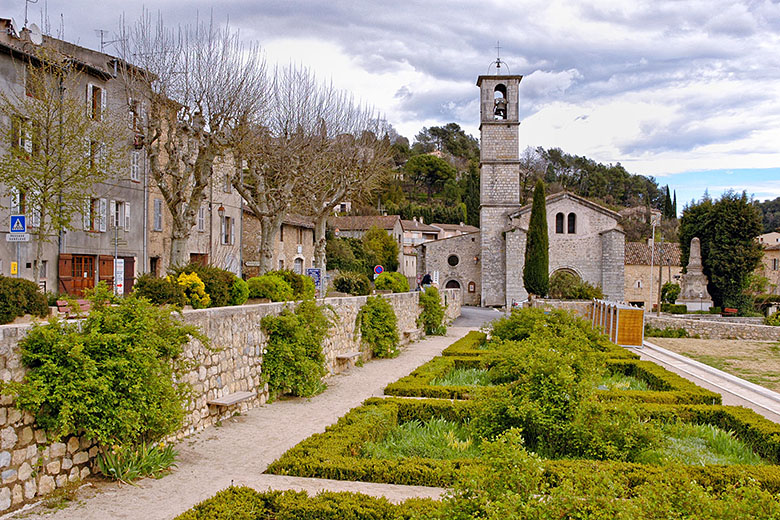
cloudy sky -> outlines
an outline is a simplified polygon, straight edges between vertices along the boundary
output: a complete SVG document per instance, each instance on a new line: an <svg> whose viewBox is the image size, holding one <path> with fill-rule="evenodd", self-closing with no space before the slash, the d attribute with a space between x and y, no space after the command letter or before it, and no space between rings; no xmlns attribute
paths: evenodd
<svg viewBox="0 0 780 520"><path fill-rule="evenodd" d="M381 110L400 133L412 139L421 127L455 122L478 137L478 94L475 77L488 73L500 40L500 54L512 74L521 74L521 146L556 147L606 163L622 163L630 172L651 175L677 191L680 206L708 190L714 196L729 188L746 191L761 200L780 196L780 0L571 1L545 0L446 1L308 0L161 0L146 7L161 11L168 24L184 23L213 14L218 21L228 20L248 40L256 40L265 48L269 62L295 62L311 66L322 79L329 79ZM122 12L130 19L139 17L143 3L125 0L40 0L29 6L29 21L40 23L43 9L47 12L52 36L64 25L65 39L93 48L101 46L95 29L115 30ZM24 0L8 0L1 15L24 20Z"/></svg>

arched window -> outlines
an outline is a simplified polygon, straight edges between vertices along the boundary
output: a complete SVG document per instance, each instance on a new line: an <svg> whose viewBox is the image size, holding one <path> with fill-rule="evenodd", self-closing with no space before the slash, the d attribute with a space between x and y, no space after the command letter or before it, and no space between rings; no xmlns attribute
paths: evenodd
<svg viewBox="0 0 780 520"><path fill-rule="evenodd" d="M507 119L507 95L506 86L502 84L497 84L494 90L494 118L498 120L499 119Z"/></svg>
<svg viewBox="0 0 780 520"><path fill-rule="evenodd" d="M294 267L293 271L297 274L303 274L303 266L304 260L301 258L296 258L294 261Z"/></svg>
<svg viewBox="0 0 780 520"><path fill-rule="evenodd" d="M565 233L564 232L564 214L560 212L556 214L556 223L555 232L559 234Z"/></svg>
<svg viewBox="0 0 780 520"><path fill-rule="evenodd" d="M459 282L456 280L451 280L446 283L445 288L452 289L458 289L461 287Z"/></svg>
<svg viewBox="0 0 780 520"><path fill-rule="evenodd" d="M636 288L642 288L642 284L641 280L637 280L636 283Z"/></svg>
<svg viewBox="0 0 780 520"><path fill-rule="evenodd" d="M568 216L568 228L567 232L570 234L575 234L576 232L576 214L574 213L569 213Z"/></svg>

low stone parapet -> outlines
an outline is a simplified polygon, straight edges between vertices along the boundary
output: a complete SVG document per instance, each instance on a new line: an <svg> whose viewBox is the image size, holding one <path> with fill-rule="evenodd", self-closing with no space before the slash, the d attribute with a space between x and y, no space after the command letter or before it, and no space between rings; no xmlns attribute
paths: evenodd
<svg viewBox="0 0 780 520"><path fill-rule="evenodd" d="M650 315L646 315L645 323L660 329L669 328L685 328L690 335L698 335L703 338L716 339L733 339L767 341L780 341L780 327L740 322L706 319L706 317L692 319Z"/></svg>

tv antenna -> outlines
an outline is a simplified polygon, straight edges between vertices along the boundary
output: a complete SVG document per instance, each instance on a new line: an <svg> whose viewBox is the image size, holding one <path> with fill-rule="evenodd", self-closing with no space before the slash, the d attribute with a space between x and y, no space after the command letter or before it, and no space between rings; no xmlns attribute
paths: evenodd
<svg viewBox="0 0 780 520"><path fill-rule="evenodd" d="M24 26L26 29L28 22L28 5L30 4L34 4L38 3L39 0L25 0L25 13Z"/></svg>
<svg viewBox="0 0 780 520"><path fill-rule="evenodd" d="M110 32L102 29L95 29L94 31L96 35L100 37L100 52L104 52L104 49L107 44L112 44L123 40L121 38L110 40L105 40L105 36Z"/></svg>
<svg viewBox="0 0 780 520"><path fill-rule="evenodd" d="M10 22L10 26L8 30L8 34L12 36L18 37L19 30L19 26L15 19L11 16Z"/></svg>

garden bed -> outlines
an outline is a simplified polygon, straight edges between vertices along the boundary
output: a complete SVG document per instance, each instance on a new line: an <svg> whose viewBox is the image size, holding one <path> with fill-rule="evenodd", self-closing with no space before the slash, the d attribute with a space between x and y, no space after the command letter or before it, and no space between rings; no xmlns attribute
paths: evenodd
<svg viewBox="0 0 780 520"><path fill-rule="evenodd" d="M400 458L374 458L366 455L366 444L380 442L399 425L413 421L425 423L437 418L454 423L466 423L473 414L476 404L472 401L455 401L428 399L372 398L340 419L337 424L327 428L325 433L313 435L290 450L268 467L268 473L306 477L444 487L451 486L466 469L483 464L481 457L456 457L447 459L415 456ZM719 490L746 479L754 479L763 488L773 493L780 492L780 468L776 464L780 458L780 426L744 408L707 405L671 405L650 404L641 406L641 415L647 419L669 423L709 424L731 432L770 464L753 466L694 465L674 464L676 475L687 475L690 479ZM630 488L664 476L670 466L666 464L643 464L630 462L575 459L543 460L546 479L553 485L574 472L608 472L624 485ZM461 444L469 439L454 439Z"/></svg>

